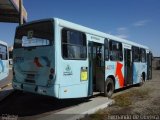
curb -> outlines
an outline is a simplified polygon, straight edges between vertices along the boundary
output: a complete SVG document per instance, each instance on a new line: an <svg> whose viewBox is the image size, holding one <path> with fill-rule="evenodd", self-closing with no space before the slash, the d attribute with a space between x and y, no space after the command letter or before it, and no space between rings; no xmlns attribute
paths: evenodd
<svg viewBox="0 0 160 120"><path fill-rule="evenodd" d="M1 101L11 94L13 91L13 89L12 88L8 89L4 89L6 90L3 89L11 85L13 83L8 83L8 84L1 87L0 90L0 101Z"/></svg>
<svg viewBox="0 0 160 120"><path fill-rule="evenodd" d="M11 85L13 83L9 83L5 85L0 88L0 92L1 91L5 88Z"/></svg>
<svg viewBox="0 0 160 120"><path fill-rule="evenodd" d="M99 110L106 108L111 105L115 103L115 101L111 99L108 99L110 100L106 103L96 107L92 109L89 109L89 110L79 114L79 115L74 116L68 119L65 120L75 120L83 118L87 115L93 114Z"/></svg>
<svg viewBox="0 0 160 120"><path fill-rule="evenodd" d="M103 99L99 98L91 98L95 100L91 100L91 101L76 105L76 106L60 111L43 117L41 117L37 120L50 120L54 119L59 120L78 120L82 118L84 118L88 115L89 115L93 114L99 110L101 110L102 108L102 110L115 103L115 101L111 99L105 98L107 99L101 98ZM94 104L96 103L98 102L98 104ZM89 108L87 107L90 106ZM83 108L84 106L84 110ZM92 102L93 101L95 102ZM104 103L101 103L102 102ZM77 108L74 108L75 107Z"/></svg>

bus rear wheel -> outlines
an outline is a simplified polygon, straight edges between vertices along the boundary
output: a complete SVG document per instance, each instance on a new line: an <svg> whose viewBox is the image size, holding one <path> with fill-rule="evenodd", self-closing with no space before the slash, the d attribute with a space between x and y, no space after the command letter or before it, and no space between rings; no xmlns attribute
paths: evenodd
<svg viewBox="0 0 160 120"><path fill-rule="evenodd" d="M104 96L110 98L111 98L111 97L113 93L115 88L113 80L111 78L107 78L106 83L105 81L105 85Z"/></svg>
<svg viewBox="0 0 160 120"><path fill-rule="evenodd" d="M139 86L142 86L144 84L145 80L144 75L142 73L140 80Z"/></svg>

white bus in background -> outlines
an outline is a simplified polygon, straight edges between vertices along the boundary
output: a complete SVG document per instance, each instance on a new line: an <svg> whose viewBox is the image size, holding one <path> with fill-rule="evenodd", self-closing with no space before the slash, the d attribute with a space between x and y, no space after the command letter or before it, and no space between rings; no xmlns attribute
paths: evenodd
<svg viewBox="0 0 160 120"><path fill-rule="evenodd" d="M0 41L0 81L4 79L8 76L9 72L9 68L8 53L8 48L7 43L6 43L2 41Z"/></svg>

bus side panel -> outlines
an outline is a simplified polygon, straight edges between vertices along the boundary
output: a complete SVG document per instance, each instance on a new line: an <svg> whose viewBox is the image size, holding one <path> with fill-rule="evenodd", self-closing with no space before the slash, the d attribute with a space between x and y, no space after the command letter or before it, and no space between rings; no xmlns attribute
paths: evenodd
<svg viewBox="0 0 160 120"><path fill-rule="evenodd" d="M87 97L88 95L88 81L89 83L88 76L88 69L89 71L88 64L88 60L87 58L82 60L80 58L80 60L65 58L63 55L62 40L61 35L62 37L62 31L63 27L59 26L55 26L57 27L57 34L55 34L56 39L60 39L55 41L56 47L56 80L60 86L59 93L59 98L70 98ZM81 71L85 71L85 76L82 81Z"/></svg>
<svg viewBox="0 0 160 120"><path fill-rule="evenodd" d="M145 81L147 78L147 63L141 63L141 68L140 77L144 71L145 74Z"/></svg>
<svg viewBox="0 0 160 120"><path fill-rule="evenodd" d="M37 86L33 85L29 84L23 84L23 89L24 89L28 92L39 94L44 95L51 96L57 98L59 98L59 85L52 85L51 87ZM12 82L13 89L14 88L18 90L22 90L21 85L22 87L22 83L18 82ZM35 91L36 87L37 87L37 91Z"/></svg>
<svg viewBox="0 0 160 120"><path fill-rule="evenodd" d="M133 63L133 84L137 84L141 82L140 80L141 78L142 73L144 72L145 74L145 78L146 80L147 72L147 67L146 63Z"/></svg>
<svg viewBox="0 0 160 120"><path fill-rule="evenodd" d="M106 64L105 71L105 77L106 75L105 79L106 81L109 76L114 76L115 80L115 89L118 89L124 87L124 63L123 62L113 61L115 62L109 61L108 61L104 64ZM122 67L119 67L120 66Z"/></svg>
<svg viewBox="0 0 160 120"><path fill-rule="evenodd" d="M87 97L88 93L87 95L87 84L76 84L78 85L65 86L61 86L60 89L59 97L60 99L65 98L74 98Z"/></svg>
<svg viewBox="0 0 160 120"><path fill-rule="evenodd" d="M140 82L140 69L141 71L140 67L141 63L134 62L133 65L133 84L136 84Z"/></svg>
<svg viewBox="0 0 160 120"><path fill-rule="evenodd" d="M88 88L87 90L88 84L88 62L86 61L70 60L62 60L62 59L58 61L58 65L62 66L57 68L59 68L57 72L57 78L59 82L60 86L60 92L59 90L60 98L70 98L87 97L88 95ZM86 79L82 80L81 81L81 76L82 68L85 68L87 73Z"/></svg>

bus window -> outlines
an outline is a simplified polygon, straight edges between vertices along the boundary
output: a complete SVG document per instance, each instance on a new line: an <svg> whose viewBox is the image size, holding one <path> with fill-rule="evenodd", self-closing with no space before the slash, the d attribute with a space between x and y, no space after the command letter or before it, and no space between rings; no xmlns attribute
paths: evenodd
<svg viewBox="0 0 160 120"><path fill-rule="evenodd" d="M122 61L123 59L122 45L122 43L111 40L110 42L109 40L110 54L110 60L113 61Z"/></svg>
<svg viewBox="0 0 160 120"><path fill-rule="evenodd" d="M140 62L140 49L137 47L133 46L132 49L133 61L134 62Z"/></svg>
<svg viewBox="0 0 160 120"><path fill-rule="evenodd" d="M146 61L146 53L145 49L140 48L142 49L140 49L141 57L141 62L145 63Z"/></svg>
<svg viewBox="0 0 160 120"><path fill-rule="evenodd" d="M44 22L40 22L28 25L29 26L24 26L20 27L17 29L15 41L14 46L15 48L28 47L30 47L45 46L52 45L53 43L53 36L54 38L53 33L54 35L53 30L53 23L50 21L46 21Z"/></svg>
<svg viewBox="0 0 160 120"><path fill-rule="evenodd" d="M86 37L84 33L68 29L65 29L65 27L62 31L62 55L64 59L86 59L87 55L86 42Z"/></svg>
<svg viewBox="0 0 160 120"><path fill-rule="evenodd" d="M109 52L108 43L108 39L105 39L104 43L105 45L105 60L108 61L109 59Z"/></svg>
<svg viewBox="0 0 160 120"><path fill-rule="evenodd" d="M98 46L99 45L95 46L96 50L96 55L95 53L96 57L95 60L96 58L96 66L99 67L103 67L104 65L104 48L101 44Z"/></svg>

